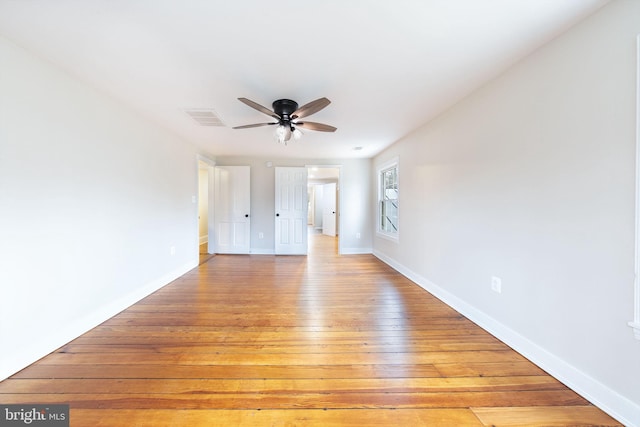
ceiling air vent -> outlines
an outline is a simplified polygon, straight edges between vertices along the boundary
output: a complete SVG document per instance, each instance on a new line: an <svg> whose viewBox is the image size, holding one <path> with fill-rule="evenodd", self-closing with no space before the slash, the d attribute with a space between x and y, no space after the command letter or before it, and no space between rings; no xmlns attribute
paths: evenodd
<svg viewBox="0 0 640 427"><path fill-rule="evenodd" d="M192 118L201 126L211 126L224 127L225 125L222 121L218 116L214 110L210 109L188 109L184 111Z"/></svg>

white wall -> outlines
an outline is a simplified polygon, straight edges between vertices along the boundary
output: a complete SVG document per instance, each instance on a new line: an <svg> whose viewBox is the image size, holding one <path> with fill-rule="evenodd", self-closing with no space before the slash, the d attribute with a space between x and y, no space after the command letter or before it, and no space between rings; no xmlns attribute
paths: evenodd
<svg viewBox="0 0 640 427"><path fill-rule="evenodd" d="M340 187L342 204L340 208L340 227L341 233L339 239L341 253L372 253L372 220L370 214L371 208L369 195L371 191L370 175L371 171L371 161L367 159L308 159L272 158L268 159L247 157L217 157L216 164L221 166L242 165L251 167L251 252L257 254L273 254L275 245L275 176L274 167L279 166L332 165L341 165L340 172ZM258 239L259 232L264 233L264 239ZM272 162L273 167L267 167L266 162ZM360 238L355 237L360 232Z"/></svg>
<svg viewBox="0 0 640 427"><path fill-rule="evenodd" d="M0 37L0 206L0 343L0 379L4 378L74 338L197 264L197 208L191 198L197 194L196 152L193 147L134 114L122 106ZM170 255L170 246L176 247L175 256Z"/></svg>
<svg viewBox="0 0 640 427"><path fill-rule="evenodd" d="M529 57L444 114L392 146L374 159L374 165L399 155L400 179L400 243L375 238L373 252L503 339L626 424L640 426L640 344L626 323L633 318L634 244L634 200L636 35L640 32L640 1L617 0ZM490 291L491 275L502 278L502 294Z"/></svg>

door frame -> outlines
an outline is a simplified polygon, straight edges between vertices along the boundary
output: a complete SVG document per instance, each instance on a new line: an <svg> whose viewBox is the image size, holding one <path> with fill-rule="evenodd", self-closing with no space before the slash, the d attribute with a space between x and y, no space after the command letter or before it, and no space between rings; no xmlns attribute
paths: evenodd
<svg viewBox="0 0 640 427"><path fill-rule="evenodd" d="M200 162L207 164L208 191L207 192L208 232L208 245L207 250L208 254L215 254L214 223L214 168L216 165L216 161L199 154L196 157L197 194L199 194L199 180ZM197 231L196 233L198 245L198 252L200 247L199 238L200 238L199 231L199 224L197 221L196 225ZM198 212L198 201L197 196L193 196L195 197L194 203L196 203L196 219Z"/></svg>
<svg viewBox="0 0 640 427"><path fill-rule="evenodd" d="M312 168L325 169L327 168L338 169L338 179L336 184L337 198L337 216L336 224L338 244L338 254L342 254L342 243L341 236L343 228L342 225L342 217L341 212L343 204L342 202L341 179L342 181L342 165L330 164L308 164L304 166L309 170Z"/></svg>

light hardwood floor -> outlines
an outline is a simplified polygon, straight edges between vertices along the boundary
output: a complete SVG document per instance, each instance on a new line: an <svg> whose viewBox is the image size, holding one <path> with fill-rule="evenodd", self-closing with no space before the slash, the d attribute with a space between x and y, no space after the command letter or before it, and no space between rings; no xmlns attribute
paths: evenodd
<svg viewBox="0 0 640 427"><path fill-rule="evenodd" d="M0 384L0 403L70 403L72 426L385 426L583 426L620 424L464 317L370 255L336 256L336 239L312 233L309 257L218 255L142 301Z"/></svg>

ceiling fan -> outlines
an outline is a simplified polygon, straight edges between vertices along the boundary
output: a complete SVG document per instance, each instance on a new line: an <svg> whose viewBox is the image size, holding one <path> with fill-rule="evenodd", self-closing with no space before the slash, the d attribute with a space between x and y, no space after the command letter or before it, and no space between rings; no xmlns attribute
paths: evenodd
<svg viewBox="0 0 640 427"><path fill-rule="evenodd" d="M316 122L300 121L300 119L315 113L326 107L330 102L327 98L323 97L308 103L299 108L295 101L288 99L281 99L277 100L272 103L273 111L257 103L246 98L238 98L238 100L251 107L277 120L272 122L252 124L233 127L233 129L242 129L273 125L279 125L276 129L276 136L279 142L285 144L293 137L298 140L302 133L298 128L326 132L334 132L337 128L332 126Z"/></svg>

